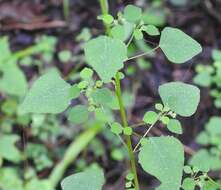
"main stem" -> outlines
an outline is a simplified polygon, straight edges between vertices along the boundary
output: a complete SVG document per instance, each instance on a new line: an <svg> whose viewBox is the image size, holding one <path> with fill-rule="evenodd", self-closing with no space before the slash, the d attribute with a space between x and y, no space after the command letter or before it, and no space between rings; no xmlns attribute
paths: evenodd
<svg viewBox="0 0 221 190"><path fill-rule="evenodd" d="M102 14L104 15L108 14L109 10L108 0L99 0ZM104 24L107 36L108 34L109 36L110 30L110 26L106 24Z"/></svg>
<svg viewBox="0 0 221 190"><path fill-rule="evenodd" d="M128 127L128 124L125 109L124 104L122 98L121 88L120 81L119 73L117 73L115 77L115 82L116 84L115 89L119 104L120 108L121 119L122 121L123 127ZM139 190L139 185L137 173L136 166L136 162L134 154L132 145L131 138L130 136L126 136L126 143L129 155L130 160L131 170L134 176L134 182L135 190ZM99 0L102 13L103 14L108 14L108 0ZM105 27L107 35L109 35L110 31L110 27L109 25L105 25Z"/></svg>
<svg viewBox="0 0 221 190"><path fill-rule="evenodd" d="M121 119L122 121L123 127L128 127L128 125L126 113L124 105L122 98L121 87L119 73L117 73L115 77L116 89L116 93L118 100L120 108ZM136 166L136 162L135 157L133 152L132 141L131 143L131 138L130 136L126 136L126 143L129 155L131 167L132 172L134 176L134 182L135 190L139 190L139 185L137 173Z"/></svg>

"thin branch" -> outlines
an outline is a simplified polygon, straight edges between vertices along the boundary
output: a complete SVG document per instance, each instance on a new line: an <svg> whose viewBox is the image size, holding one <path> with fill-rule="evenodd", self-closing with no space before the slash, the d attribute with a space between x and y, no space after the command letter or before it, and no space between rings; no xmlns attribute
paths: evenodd
<svg viewBox="0 0 221 190"><path fill-rule="evenodd" d="M220 184L215 181L209 176L207 174L207 177L211 183L212 183L218 187L221 188L221 184Z"/></svg>
<svg viewBox="0 0 221 190"><path fill-rule="evenodd" d="M134 37L133 32L129 40L126 45L128 48L131 43Z"/></svg>
<svg viewBox="0 0 221 190"><path fill-rule="evenodd" d="M154 48L147 52L136 55L131 57L124 61L127 61L139 58L147 55L153 52L160 47L158 46Z"/></svg>
<svg viewBox="0 0 221 190"><path fill-rule="evenodd" d="M128 127L135 128L140 127L146 125L144 122L139 122L141 123L134 124Z"/></svg>
<svg viewBox="0 0 221 190"><path fill-rule="evenodd" d="M161 114L159 114L157 119L148 129L143 136L139 141L135 147L133 151L134 152L135 152L141 143L142 139L143 139L147 136L150 131L154 126L157 122L161 116Z"/></svg>

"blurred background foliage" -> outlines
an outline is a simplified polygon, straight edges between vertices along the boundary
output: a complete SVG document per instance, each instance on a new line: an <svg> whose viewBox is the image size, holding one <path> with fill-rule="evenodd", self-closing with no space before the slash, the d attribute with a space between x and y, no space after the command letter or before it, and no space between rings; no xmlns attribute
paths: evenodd
<svg viewBox="0 0 221 190"><path fill-rule="evenodd" d="M60 189L58 183L65 175L82 170L88 167L103 167L106 171L107 183L104 190L123 189L124 174L125 168L124 162L127 156L126 152L119 138L114 135L107 126L101 131L99 127L94 131L90 130L93 125L98 125L104 121L112 122L115 114L116 98L109 89L98 92L96 103L107 103L106 109L97 109L94 115L90 111L94 108L86 101L86 97L93 86L102 85L97 78L89 78L89 83L85 84L85 79L82 70L85 64L82 48L84 43L94 36L103 33L102 23L95 18L100 14L99 2L87 0L51 0L47 1L35 0L24 1L18 0L5 1L1 0L0 5L0 139L0 190L36 190L40 189L49 190ZM127 3L133 3L143 8L145 23L152 24L160 28L169 25L180 28L198 40L204 47L203 54L183 66L168 64L160 51L147 57L138 59L127 65L124 75L128 76L123 80L124 92L124 101L127 108L131 125L140 121L143 113L153 108L154 104L159 101L157 90L158 86L165 81L178 80L193 82L202 89L202 97L198 112L191 118L183 121L183 128L184 134L180 139L185 145L187 163L197 165L203 171L211 170L211 175L216 179L220 179L221 171L221 90L221 53L219 49L221 45L221 13L221 3L217 0L130 0L116 0L110 2L110 10L115 14L123 8ZM84 86L88 85L82 96L72 102L72 107L59 116L34 114L22 115L18 114L18 107L29 87L38 76L44 73L52 67L56 67L68 82L76 85L72 90L72 97L78 97ZM145 52L152 48L143 41L134 40L129 49L129 56L134 54L138 51ZM157 181L138 169L139 176L141 176L143 188L148 187L153 189ZM150 134L155 135L168 134L162 125ZM155 45L159 41L158 37L145 36L145 41ZM136 131L138 138L143 130L137 127ZM86 107L75 107L82 102ZM81 147L82 151L76 147Z"/></svg>

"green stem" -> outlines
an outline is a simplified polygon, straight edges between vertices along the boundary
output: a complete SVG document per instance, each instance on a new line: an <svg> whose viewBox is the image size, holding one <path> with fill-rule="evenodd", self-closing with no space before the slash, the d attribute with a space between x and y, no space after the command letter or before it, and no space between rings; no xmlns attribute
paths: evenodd
<svg viewBox="0 0 221 190"><path fill-rule="evenodd" d="M135 190L139 190L139 185L138 178L137 174L135 157L133 153L133 149L132 145L131 138L130 136L126 136L126 145L127 147L130 160L131 170L134 175L134 182ZM121 116L123 127L128 127L128 124L125 109L122 98L120 80L119 73L117 73L115 78L116 88L116 93L118 100L119 103ZM98 0L100 1L100 5L102 13L103 14L108 14L108 0ZM108 35L110 35L110 27L109 25L105 25L106 33Z"/></svg>
<svg viewBox="0 0 221 190"><path fill-rule="evenodd" d="M212 183L218 187L216 188L221 188L221 184L220 184L215 181L209 176L207 175L208 180Z"/></svg>
<svg viewBox="0 0 221 190"><path fill-rule="evenodd" d="M66 20L68 20L69 16L69 4L70 4L69 0L63 0L63 13Z"/></svg>
<svg viewBox="0 0 221 190"><path fill-rule="evenodd" d="M108 14L109 11L108 2L107 0L100 0L100 5L102 13L103 14Z"/></svg>
<svg viewBox="0 0 221 190"><path fill-rule="evenodd" d="M126 118L126 113L124 105L122 98L121 88L120 81L119 73L117 73L115 78L116 88L116 93L118 100L120 108L120 112L122 121L123 127L128 127L127 116ZM135 156L134 155L132 145L131 138L130 136L126 136L126 142L129 155L131 166L132 173L134 174L134 180L135 190L139 190L139 185L137 173L136 166Z"/></svg>
<svg viewBox="0 0 221 190"><path fill-rule="evenodd" d="M103 15L108 14L109 11L108 0L99 0L101 9ZM104 24L105 28L107 34L110 34L110 26L106 24Z"/></svg>
<svg viewBox="0 0 221 190"><path fill-rule="evenodd" d="M101 131L101 127L99 123L93 127L88 129L79 136L76 140L71 143L66 151L64 156L63 158L57 166L53 169L49 178L50 181L53 187L55 188L58 184L62 178L66 170L71 163L76 159L80 152L82 152L92 139Z"/></svg>
<svg viewBox="0 0 221 190"><path fill-rule="evenodd" d="M127 61L139 58L147 55L153 52L160 47L158 46L154 48L147 52L142 53L129 58L124 61Z"/></svg>

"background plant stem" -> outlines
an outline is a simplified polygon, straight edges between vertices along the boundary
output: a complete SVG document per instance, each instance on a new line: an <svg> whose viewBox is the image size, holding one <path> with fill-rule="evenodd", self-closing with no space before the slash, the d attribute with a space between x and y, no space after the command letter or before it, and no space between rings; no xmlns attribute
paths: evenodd
<svg viewBox="0 0 221 190"><path fill-rule="evenodd" d="M130 136L125 136L126 140L127 147L129 155L131 167L131 170L134 175L134 180L135 190L139 190L139 185L137 173L136 166L136 162L135 157L133 151L132 145L131 138ZM119 73L117 73L115 78L116 88L116 93L118 100L119 103L121 116L123 127L128 127L128 125L126 113L122 98L121 87L120 82Z"/></svg>
<svg viewBox="0 0 221 190"><path fill-rule="evenodd" d="M66 20L68 20L70 12L69 9L70 11L69 5L70 7L70 3L69 0L63 0L63 13Z"/></svg>
<svg viewBox="0 0 221 190"><path fill-rule="evenodd" d="M53 187L55 188L63 177L64 174L69 165L74 161L82 150L84 150L89 143L101 130L102 129L99 123L97 124L95 124L95 126L90 128L85 131L75 140L71 143L66 151L64 156L60 163L56 165L56 166L52 171L50 176L49 179Z"/></svg>

